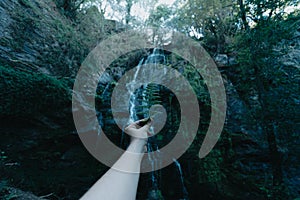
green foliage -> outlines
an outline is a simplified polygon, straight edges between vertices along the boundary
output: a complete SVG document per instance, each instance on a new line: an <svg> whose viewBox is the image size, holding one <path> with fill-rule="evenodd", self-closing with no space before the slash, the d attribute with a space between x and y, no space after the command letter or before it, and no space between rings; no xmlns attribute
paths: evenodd
<svg viewBox="0 0 300 200"><path fill-rule="evenodd" d="M57 7L60 8L61 12L66 16L71 19L76 19L78 11L80 7L86 0L55 0Z"/></svg>
<svg viewBox="0 0 300 200"><path fill-rule="evenodd" d="M284 179L282 173L282 163L281 150L279 146L288 145L277 139L282 135L286 138L293 138L286 135L285 129L289 127L291 123L298 123L296 110L299 93L299 85L293 78L300 72L295 70L288 70L281 64L280 57L287 53L286 49L275 50L280 46L280 42L289 40L294 33L292 27L299 25L299 17L295 16L289 17L285 20L282 19L283 15L271 17L262 17L259 9L260 5L256 9L256 23L254 27L247 29L239 34L236 38L236 48L239 64L236 70L239 79L236 85L237 89L249 107L254 117L266 136L270 152L270 158L273 170L273 182L269 193L273 198L281 196L288 195L288 192L284 186ZM256 104L252 103L255 98Z"/></svg>
<svg viewBox="0 0 300 200"><path fill-rule="evenodd" d="M202 44L212 53L223 53L227 51L227 47L232 39L232 37L236 32L238 28L237 24L238 20L237 14L238 12L236 3L230 0L221 1L217 0L208 1L204 0L189 0L181 6L175 7L173 13L172 20L168 25L176 29L189 35L198 40L203 40Z"/></svg>
<svg viewBox="0 0 300 200"><path fill-rule="evenodd" d="M298 21L294 19L290 20L282 21L267 21L263 20L254 28L240 34L236 38L236 44L235 48L237 52L239 64L238 71L240 75L240 80L238 83L237 87L245 98L245 100L249 99L249 96L253 95L253 91L260 89L257 87L263 87L265 92L270 95L264 95L266 99L269 97L273 100L271 101L266 100L266 104L268 102L277 104L280 103L275 100L280 100L279 96L285 97L282 93L277 90L281 90L285 87L287 92L293 94L297 90L293 81L287 77L288 75L277 58L286 52L282 51L275 51L274 48L278 45L278 41L286 40L292 37L293 32L291 27L295 26ZM276 109L276 106L268 106L268 108ZM275 93L277 93L277 98L274 98ZM259 77L260 83L256 83ZM271 112L274 110L269 110L267 111ZM275 113L270 114L274 115Z"/></svg>
<svg viewBox="0 0 300 200"><path fill-rule="evenodd" d="M184 67L184 72L181 74L185 77L186 77L194 91L197 96L198 99L201 104L210 105L210 99L208 90L203 79L198 72L194 67L188 64L187 63Z"/></svg>
<svg viewBox="0 0 300 200"><path fill-rule="evenodd" d="M160 104L161 102L161 98L159 94L159 87L153 84L148 84L150 85L147 85L145 93L145 97L148 105Z"/></svg>
<svg viewBox="0 0 300 200"><path fill-rule="evenodd" d="M159 27L167 25L170 25L167 20L169 20L172 16L173 13L174 15L174 11L169 7L165 5L159 5L156 9L152 11L147 21L147 23L151 26L155 27Z"/></svg>
<svg viewBox="0 0 300 200"><path fill-rule="evenodd" d="M59 13L53 4L52 0L42 1L30 1L24 0L22 1L12 1L10 7L14 8L9 11L9 17L13 22L7 27L6 34L0 39L1 52L2 56L0 58L1 63L32 71L45 73L61 77L75 77L78 69L89 52L97 45L99 41L111 34L116 30L116 22L112 20L108 20L104 19L103 14L100 14L95 6L93 7L82 9L77 14L76 21L71 20Z"/></svg>
<svg viewBox="0 0 300 200"><path fill-rule="evenodd" d="M199 179L199 183L206 183L217 182L221 180L223 175L222 171L221 171L223 160L222 155L220 151L215 149L206 157L199 163L199 168L198 173Z"/></svg>
<svg viewBox="0 0 300 200"><path fill-rule="evenodd" d="M142 93L139 97L139 102L141 102L141 105L136 107L137 113L137 114L142 116L145 117L151 117L147 115L149 115L149 111L150 107L156 104L161 104L162 102L160 94L160 86L153 84L148 84Z"/></svg>
<svg viewBox="0 0 300 200"><path fill-rule="evenodd" d="M83 36L74 28L68 19L60 14L50 6L49 1L28 1L22 0L20 5L12 1L14 9L9 13L14 22L15 23L11 23L8 30L11 33L7 35L0 41L0 45L8 49L5 59L1 58L1 63L22 68L29 68L33 71L45 71L49 74L53 74L59 76L71 76L79 66L84 57L88 51L87 46L83 41Z"/></svg>
<svg viewBox="0 0 300 200"><path fill-rule="evenodd" d="M6 67L0 66L0 75L1 79L0 84L0 90L2 91L0 112L1 116L29 117L37 116L41 114L50 114L54 112L62 112L58 109L64 109L70 105L71 99L70 92L67 85L65 81L56 79L42 74L21 72L10 67Z"/></svg>
<svg viewBox="0 0 300 200"><path fill-rule="evenodd" d="M278 20L282 20L285 15L286 17L285 9L289 6L297 6L298 3L296 1L292 0L247 0L244 5L245 9L246 14L247 12L247 17L251 19L251 21L255 22L256 23L260 23L261 21Z"/></svg>
<svg viewBox="0 0 300 200"><path fill-rule="evenodd" d="M220 1L190 0L181 7L161 5L152 12L147 22L154 26L170 26L201 41L207 50L212 54L231 52L236 55L239 63L237 67L233 70L237 79L233 82L240 95L245 101L257 123L273 133L274 137L270 143L275 143L279 138L278 147L271 153L278 153L279 147L287 141L286 146L295 138L299 136L293 127L300 121L294 118L299 115L296 109L299 103L299 71L295 69L288 69L279 62L278 58L286 53L286 48L277 50L279 43L292 37L292 33L299 22L299 15L287 15L283 10L289 5L293 5L297 1L277 0L244 0L244 11L238 1L224 0ZM54 70L49 72L61 77L68 76L74 76L81 62L89 51L101 40L114 33L116 22L104 19L104 13L99 13L96 6L77 10L84 1L77 0L56 0L58 7L67 18L57 18L57 13L47 14L42 19L37 21L49 7L44 3L26 0L20 1L27 11L15 8L13 20L18 23L11 24L13 39L3 38L0 42L0 46L9 47L16 52L23 52L29 43L33 46L43 45L46 47L27 50L26 55L37 55L38 62L23 62L17 59L10 60L16 68L0 66L0 88L2 92L0 111L0 116L7 116L29 118L37 118L45 114L54 117L63 115L62 110L70 108L71 98L67 82L43 74L30 72L34 67L36 71L41 71L45 68ZM221 147L216 147L206 158L200 161L193 158L184 159L183 163L191 161L196 170L197 181L202 184L220 182L225 175L223 169L226 162L226 156ZM177 58L173 58L172 63L177 63L176 69L183 69L182 73L189 81L196 93L200 103L209 106L209 95L204 82L193 67ZM163 99L160 94L163 88L153 84L148 84L139 100L146 104L137 108L140 115L147 115L151 105L171 102L173 97ZM133 60L129 54L115 61L110 73L113 77L113 69L123 73L127 69L136 65L143 53L137 52ZM274 187L269 182L265 185L257 184L262 192L270 198L287 193L282 185ZM127 24L132 21L130 14L131 7L136 1L126 0L125 10L126 14L125 19ZM173 128L179 124L180 119L176 114L176 109L172 109L173 115L170 119ZM105 99L101 96L105 86L97 90L96 102L101 106ZM198 154L199 145L192 145L188 153L193 156ZM201 107L201 113L205 113L205 117L209 118L209 109ZM169 135L157 135L157 140L164 141ZM38 157L47 157L47 151L37 152ZM4 162L8 158L1 151L0 162ZM7 186L3 180L0 184L0 191ZM115 85L118 78L114 77L110 89ZM238 182L245 182L245 177L240 176ZM201 119L201 123L208 123L209 119ZM233 154L231 146L226 149L229 153ZM247 25L243 27L243 14ZM256 105L250 102L255 98ZM204 132L198 133L202 137ZM269 123L273 128L269 129ZM117 0L116 4L121 2ZM224 141L223 137L220 142Z"/></svg>

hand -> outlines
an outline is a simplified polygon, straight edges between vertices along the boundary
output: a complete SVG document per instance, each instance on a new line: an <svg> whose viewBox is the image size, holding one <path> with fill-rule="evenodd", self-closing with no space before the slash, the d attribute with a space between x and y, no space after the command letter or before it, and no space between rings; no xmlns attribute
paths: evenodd
<svg viewBox="0 0 300 200"><path fill-rule="evenodd" d="M131 136L131 142L136 141L142 141L146 143L149 135L151 135L151 133L149 131L150 125L151 127L152 119L150 119L150 121L143 126L142 127L138 124L141 122L143 122L147 120L148 119L143 119L138 121L137 121L131 124L127 127L126 127L124 131Z"/></svg>

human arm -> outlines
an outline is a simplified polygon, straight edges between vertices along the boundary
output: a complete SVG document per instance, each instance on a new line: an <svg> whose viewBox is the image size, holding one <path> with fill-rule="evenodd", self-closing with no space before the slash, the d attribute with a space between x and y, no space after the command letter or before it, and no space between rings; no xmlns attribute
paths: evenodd
<svg viewBox="0 0 300 200"><path fill-rule="evenodd" d="M126 151L110 169L99 179L81 199L82 200L94 200L98 199L105 200L134 200L136 197L141 162L145 148L145 144L147 143L147 139L150 123L147 124L142 127L138 125L140 121L139 121L132 124L125 129L126 132L131 135L131 141ZM115 169L123 169L121 171Z"/></svg>

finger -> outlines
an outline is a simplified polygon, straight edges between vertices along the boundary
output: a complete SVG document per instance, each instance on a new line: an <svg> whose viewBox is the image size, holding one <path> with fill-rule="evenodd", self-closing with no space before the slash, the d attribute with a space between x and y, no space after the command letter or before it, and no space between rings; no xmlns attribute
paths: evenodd
<svg viewBox="0 0 300 200"><path fill-rule="evenodd" d="M151 117L150 119L149 117L144 119L140 122L139 123L138 125L142 127L151 121Z"/></svg>
<svg viewBox="0 0 300 200"><path fill-rule="evenodd" d="M130 126L135 128L139 128L143 126L140 125L141 122L145 121L145 119L141 119L141 120L136 121L131 124Z"/></svg>
<svg viewBox="0 0 300 200"><path fill-rule="evenodd" d="M142 121L144 120L142 119L137 121L136 121L128 125L125 129L126 130L130 129L131 128L136 128L134 129L141 127L137 124Z"/></svg>
<svg viewBox="0 0 300 200"><path fill-rule="evenodd" d="M135 124L136 124L136 125L142 121L148 120L146 119L148 118L145 118L138 120L132 123Z"/></svg>
<svg viewBox="0 0 300 200"><path fill-rule="evenodd" d="M149 118L146 118L139 120L134 123L138 126L141 127L145 124L145 123L148 119L149 121Z"/></svg>
<svg viewBox="0 0 300 200"><path fill-rule="evenodd" d="M132 123L124 129L125 132L131 129L140 129L142 126L139 125L140 122L143 122L149 120L149 118L145 118L140 120L139 120ZM146 125L150 123L151 123L152 119L151 117L150 120ZM148 130L150 126L149 125L148 129L144 129L147 130Z"/></svg>
<svg viewBox="0 0 300 200"><path fill-rule="evenodd" d="M142 127L147 123L152 120L149 118L145 118L140 120L139 120L133 123L133 127L137 128L138 129Z"/></svg>

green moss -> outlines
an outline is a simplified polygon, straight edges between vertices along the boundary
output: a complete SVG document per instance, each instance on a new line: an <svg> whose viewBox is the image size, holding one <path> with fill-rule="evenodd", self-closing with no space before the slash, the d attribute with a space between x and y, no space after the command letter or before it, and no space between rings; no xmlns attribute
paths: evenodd
<svg viewBox="0 0 300 200"><path fill-rule="evenodd" d="M10 67L4 67L0 66L0 75L1 79L0 84L1 95L0 116L10 116L19 117L28 116L32 117L32 115L38 116L40 114L52 114L69 105L71 101L71 97L70 92L67 85L64 81L58 80L52 77L47 76L43 74L33 73L29 73L18 71Z"/></svg>
<svg viewBox="0 0 300 200"><path fill-rule="evenodd" d="M204 183L215 182L221 181L222 176L221 167L223 160L221 153L219 150L212 150L209 155L202 160L201 160L198 172L199 180L200 183Z"/></svg>

